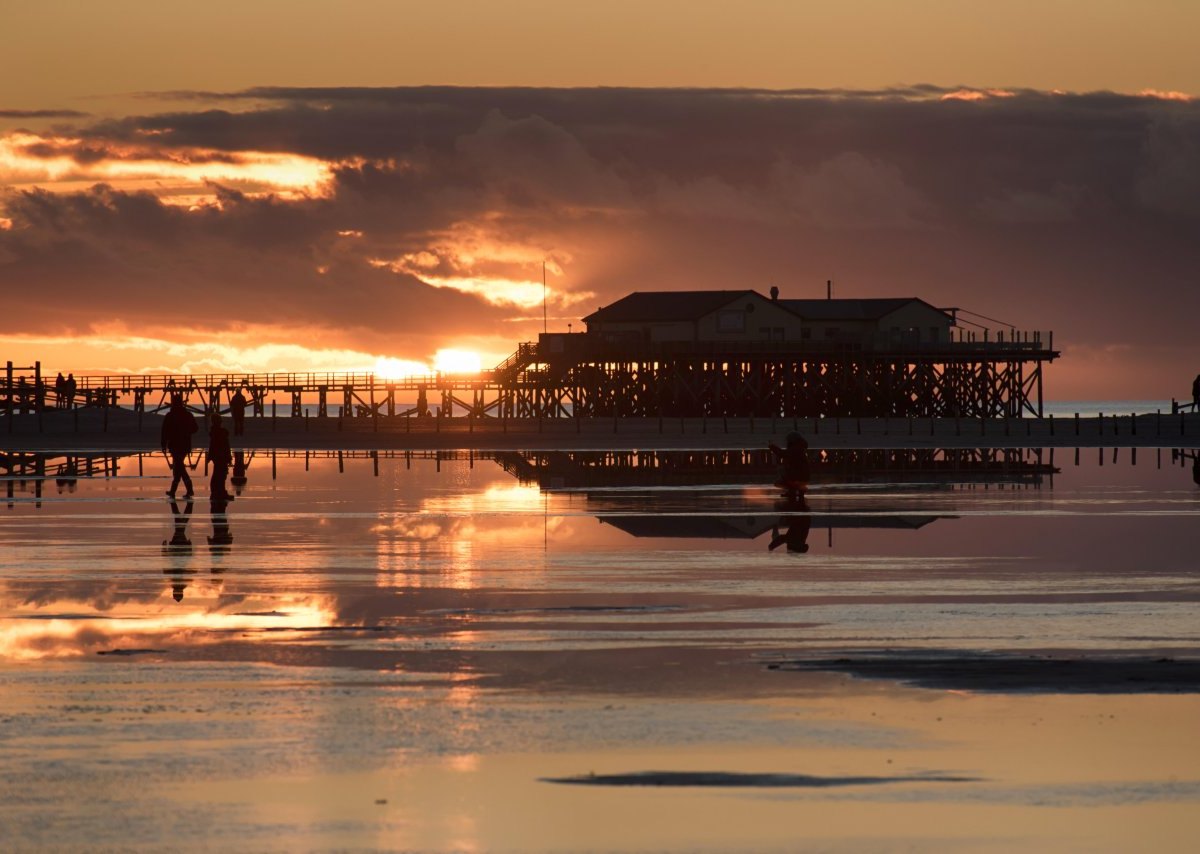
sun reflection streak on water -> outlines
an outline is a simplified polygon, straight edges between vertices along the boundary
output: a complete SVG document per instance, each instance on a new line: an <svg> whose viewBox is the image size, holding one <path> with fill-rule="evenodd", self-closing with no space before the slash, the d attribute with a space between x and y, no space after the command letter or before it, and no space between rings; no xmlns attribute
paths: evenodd
<svg viewBox="0 0 1200 854"><path fill-rule="evenodd" d="M222 641L229 633L271 631L275 640L285 641L297 638L297 631L331 626L336 623L336 612L329 596L304 596L272 600L269 611L195 609L173 612L166 610L168 603L161 599L139 608L125 608L121 614L113 614L100 610L93 601L62 599L44 607L8 609L0 624L0 659L19 661L76 656L92 652L116 649L140 649L149 644L200 645ZM238 608L253 607L253 603L239 602Z"/></svg>

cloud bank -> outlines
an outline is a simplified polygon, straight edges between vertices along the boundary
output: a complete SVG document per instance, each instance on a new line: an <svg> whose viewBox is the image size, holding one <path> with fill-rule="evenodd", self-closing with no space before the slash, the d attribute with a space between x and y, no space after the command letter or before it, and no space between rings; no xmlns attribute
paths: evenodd
<svg viewBox="0 0 1200 854"><path fill-rule="evenodd" d="M959 306L1029 329L1055 329L1056 343L1079 358L1053 395L1151 397L1182 393L1200 365L1193 320L1200 311L1200 103L1179 93L1073 94L921 86L878 91L451 88L333 89L262 88L232 93L170 93L197 108L31 128L0 135L0 282L5 296L0 335L86 335L118 325L137 335L167 337L182 327L218 339L270 328L271 343L312 345L416 359L466 339L499 354L540 331L542 262L547 264L554 329L632 290L779 286L786 296L820 296L831 278L838 296L918 295L936 304Z"/></svg>

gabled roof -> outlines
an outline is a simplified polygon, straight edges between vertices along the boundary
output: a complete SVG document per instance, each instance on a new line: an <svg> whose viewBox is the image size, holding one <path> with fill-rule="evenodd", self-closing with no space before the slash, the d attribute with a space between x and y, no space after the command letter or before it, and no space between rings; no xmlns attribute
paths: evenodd
<svg viewBox="0 0 1200 854"><path fill-rule="evenodd" d="M656 322L697 320L746 295L754 295L765 301L765 297L752 290L731 290L707 291L673 291L635 292L583 318L585 323L604 322Z"/></svg>
<svg viewBox="0 0 1200 854"><path fill-rule="evenodd" d="M878 320L913 302L918 302L932 310L945 314L945 312L916 297L903 298L837 299L779 299L779 304L805 319L828 321L835 320L858 321Z"/></svg>

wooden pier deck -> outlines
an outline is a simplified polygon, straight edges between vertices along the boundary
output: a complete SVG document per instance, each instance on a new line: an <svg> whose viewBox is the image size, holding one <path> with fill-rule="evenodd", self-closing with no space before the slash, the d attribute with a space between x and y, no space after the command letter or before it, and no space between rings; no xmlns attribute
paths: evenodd
<svg viewBox="0 0 1200 854"><path fill-rule="evenodd" d="M0 385L0 414L80 407L122 407L145 413L161 412L177 394L196 412L225 412L239 390L247 401L247 415L255 419L280 414L321 418L442 417L571 419L581 417L741 417L884 416L1035 417L1042 415L1042 366L1060 355L1037 334L982 341L971 339L905 344L885 340L857 342L791 341L668 342L616 340L590 333L543 333L536 342L525 342L497 366L471 375L430 374L391 378L368 372L294 372L194 374L79 374L67 388L49 378L41 366L9 366Z"/></svg>

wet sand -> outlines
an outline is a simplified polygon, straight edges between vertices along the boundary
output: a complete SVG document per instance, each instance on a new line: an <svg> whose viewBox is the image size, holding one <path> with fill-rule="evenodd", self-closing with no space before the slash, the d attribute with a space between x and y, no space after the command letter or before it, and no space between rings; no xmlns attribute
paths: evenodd
<svg viewBox="0 0 1200 854"><path fill-rule="evenodd" d="M497 458L256 456L234 503L218 503L166 501L162 458L126 462L103 477L17 479L0 512L0 813L6 850L837 851L921 850L1190 851L1200 827L1200 744L1197 740L1200 582L1194 555L1200 496L1189 472L1154 455L1104 452L1015 475L983 467L931 478L928 472L832 470L798 508L739 470L706 483L628 485L623 478L531 483ZM778 529L805 533L805 552L768 549Z"/></svg>
<svg viewBox="0 0 1200 854"><path fill-rule="evenodd" d="M875 657L784 661L768 664L769 668L784 671L820 671L845 673L861 679L890 680L927 688L1002 693L1050 693L1107 694L1200 693L1200 659L1125 657L1034 656L1022 657L963 652L959 654L945 653L934 656L920 653L885 655Z"/></svg>

